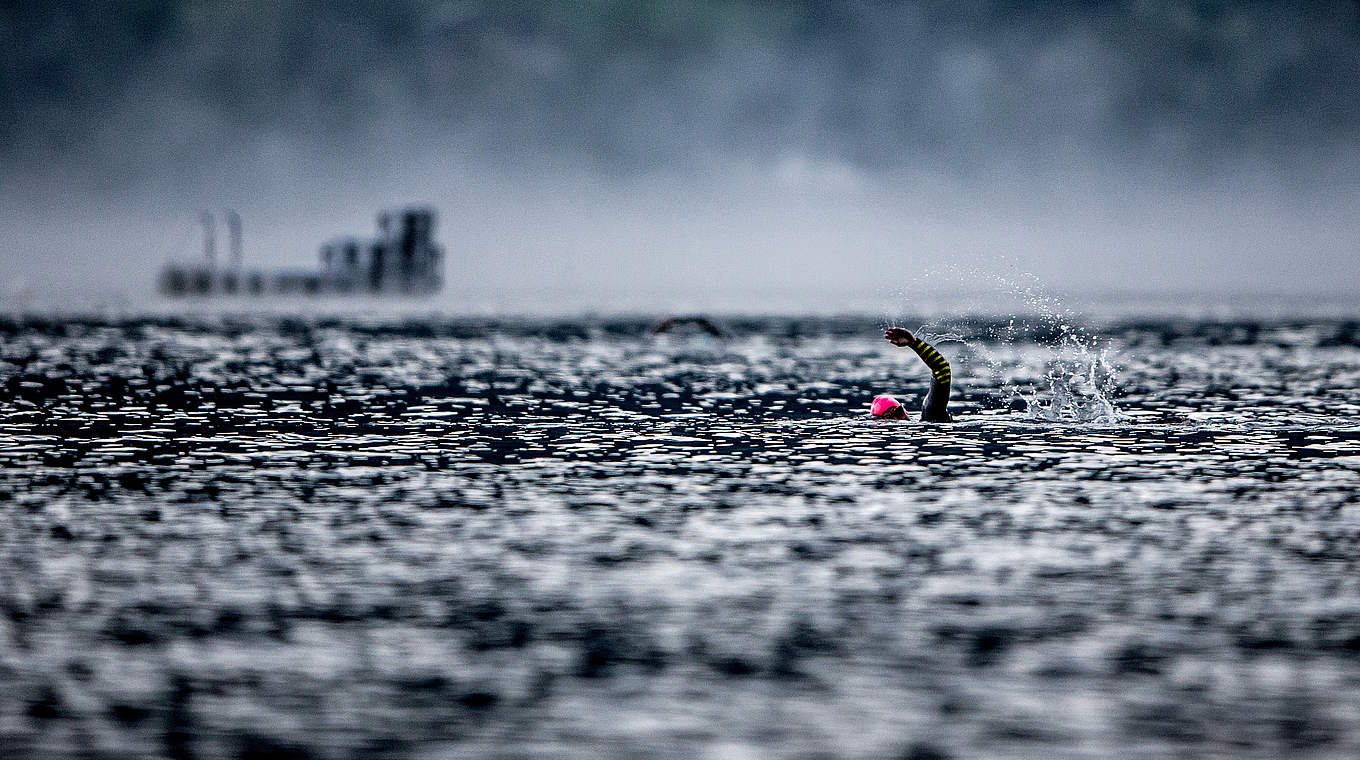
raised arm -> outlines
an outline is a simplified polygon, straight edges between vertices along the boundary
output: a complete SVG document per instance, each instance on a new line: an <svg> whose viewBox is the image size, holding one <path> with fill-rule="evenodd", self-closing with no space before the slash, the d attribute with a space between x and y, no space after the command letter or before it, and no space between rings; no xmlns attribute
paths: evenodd
<svg viewBox="0 0 1360 760"><path fill-rule="evenodd" d="M952 378L951 368L947 360L932 346L924 341L918 339L912 347L925 364L930 368L934 382L944 384L950 383Z"/></svg>
<svg viewBox="0 0 1360 760"><path fill-rule="evenodd" d="M887 330L884 337L896 346L912 348L932 372L932 376L935 383L950 383L952 378L950 364L933 346L918 338L906 328L895 327Z"/></svg>

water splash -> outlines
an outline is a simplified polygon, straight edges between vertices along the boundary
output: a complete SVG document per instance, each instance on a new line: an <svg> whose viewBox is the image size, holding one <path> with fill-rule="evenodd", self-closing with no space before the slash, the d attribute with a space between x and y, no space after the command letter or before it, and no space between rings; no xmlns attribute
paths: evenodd
<svg viewBox="0 0 1360 760"><path fill-rule="evenodd" d="M1077 315L1058 298L1044 291L1036 276L1020 272L1014 279L968 267L950 266L941 271L953 281L990 286L972 296L1000 314L991 320L974 316L947 316L928 321L918 328L923 337L937 343L957 343L966 348L966 356L987 366L1010 408L1038 421L1090 424L1119 424L1131 419L1115 405L1118 373L1110 358L1108 344L1081 325ZM976 315L982 309L978 303L967 303L966 311ZM937 278L940 273L930 272L922 277Z"/></svg>
<svg viewBox="0 0 1360 760"><path fill-rule="evenodd" d="M1017 397L1022 398L1031 417L1042 420L1100 424L1114 424L1127 421L1128 416L1119 411L1112 399L1117 390L1116 373L1107 360L1108 350L1102 350L1094 356L1084 345L1076 356L1059 358L1052 361L1044 377L1047 387L1047 395L1043 391L1011 386Z"/></svg>

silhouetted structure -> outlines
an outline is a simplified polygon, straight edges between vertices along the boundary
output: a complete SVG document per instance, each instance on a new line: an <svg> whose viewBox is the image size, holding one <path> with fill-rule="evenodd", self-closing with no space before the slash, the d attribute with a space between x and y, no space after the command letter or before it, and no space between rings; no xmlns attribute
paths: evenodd
<svg viewBox="0 0 1360 760"><path fill-rule="evenodd" d="M373 239L341 238L321 246L321 270L247 270L242 267L241 218L233 210L224 214L229 234L230 260L226 268L216 266L216 219L207 211L201 217L204 230L204 262L200 264L168 264L160 273L159 290L167 296L255 295L280 294L429 295L441 289L443 250L434 240L435 212L425 206L382 212L378 218L379 235Z"/></svg>

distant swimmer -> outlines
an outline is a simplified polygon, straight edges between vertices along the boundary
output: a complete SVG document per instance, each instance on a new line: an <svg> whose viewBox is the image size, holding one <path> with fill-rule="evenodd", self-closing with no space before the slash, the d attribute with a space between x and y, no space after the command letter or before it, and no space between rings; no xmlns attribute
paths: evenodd
<svg viewBox="0 0 1360 760"><path fill-rule="evenodd" d="M727 338L726 332L711 320L703 316L696 315L692 316L673 316L665 318L651 327L649 331L654 335L666 333L683 326L692 326L717 338Z"/></svg>
<svg viewBox="0 0 1360 760"><path fill-rule="evenodd" d="M932 382L923 404L920 420L928 422L952 422L953 418L948 411L951 379L951 370L948 361L931 345L917 338L906 328L892 327L885 332L884 337L895 346L912 348L932 372ZM872 401L871 412L874 416L890 419L907 419L907 410L901 403L891 396L878 396Z"/></svg>

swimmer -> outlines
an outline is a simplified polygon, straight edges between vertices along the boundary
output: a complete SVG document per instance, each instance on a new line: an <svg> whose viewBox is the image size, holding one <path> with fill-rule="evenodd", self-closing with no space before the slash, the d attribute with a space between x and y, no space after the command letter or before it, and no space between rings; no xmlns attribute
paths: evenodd
<svg viewBox="0 0 1360 760"><path fill-rule="evenodd" d="M953 418L948 411L951 379L950 365L933 346L917 338L906 328L894 327L884 332L884 338L896 346L912 348L932 372L932 382L923 404L920 420L928 422L952 422ZM907 419L906 408L892 396L878 396L872 402L871 415L888 419Z"/></svg>
<svg viewBox="0 0 1360 760"><path fill-rule="evenodd" d="M725 331L710 319L699 315L692 316L674 316L668 317L654 324L649 330L651 334L658 335L670 332L681 326L692 326L716 338L724 338L728 337Z"/></svg>

